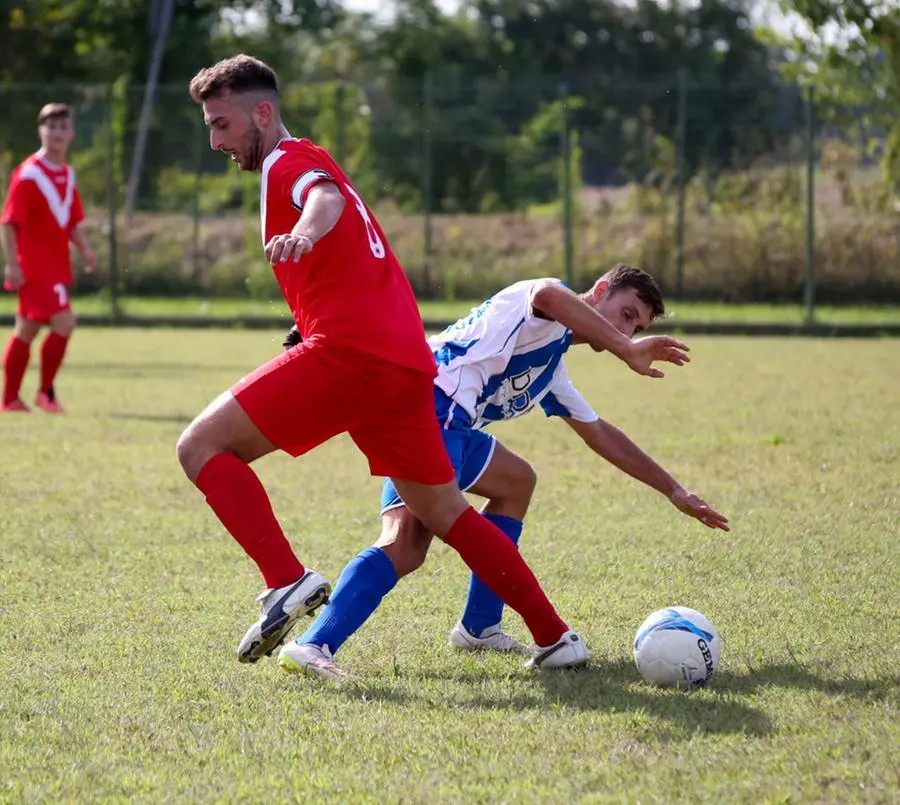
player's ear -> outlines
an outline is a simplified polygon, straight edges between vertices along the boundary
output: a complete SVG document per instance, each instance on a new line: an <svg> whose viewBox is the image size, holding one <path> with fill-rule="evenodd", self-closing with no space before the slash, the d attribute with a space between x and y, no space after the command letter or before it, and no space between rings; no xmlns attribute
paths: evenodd
<svg viewBox="0 0 900 805"><path fill-rule="evenodd" d="M590 292L590 297L593 303L598 303L608 289L609 285L605 279L599 278L595 283Z"/></svg>
<svg viewBox="0 0 900 805"><path fill-rule="evenodd" d="M257 126L261 128L268 128L274 120L275 115L274 108L271 102L267 100L261 100L255 107L253 111L253 119Z"/></svg>

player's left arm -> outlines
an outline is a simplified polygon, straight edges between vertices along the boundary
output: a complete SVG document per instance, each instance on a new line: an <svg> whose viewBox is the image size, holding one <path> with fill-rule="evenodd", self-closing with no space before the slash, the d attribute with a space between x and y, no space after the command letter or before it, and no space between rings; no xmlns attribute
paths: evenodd
<svg viewBox="0 0 900 805"><path fill-rule="evenodd" d="M619 469L662 494L683 513L698 520L711 529L730 530L728 519L700 498L682 487L670 474L620 430L611 424L599 418L590 422L580 421L570 417L561 417L571 427L594 452Z"/></svg>
<svg viewBox="0 0 900 805"><path fill-rule="evenodd" d="M319 181L307 191L300 218L289 233L273 237L266 245L265 250L268 261L273 265L290 260L298 262L303 254L310 252L318 241L326 235L337 225L346 205L346 200L336 184L331 181Z"/></svg>
<svg viewBox="0 0 900 805"><path fill-rule="evenodd" d="M75 245L81 253L86 263L88 273L97 268L97 262L96 255L87 238L83 226L83 221L85 216L80 194L76 185L74 192L72 214L72 222L73 222L70 239Z"/></svg>
<svg viewBox="0 0 900 805"><path fill-rule="evenodd" d="M576 336L590 344L594 349L610 351L626 363L637 373L654 378L664 377L664 373L651 365L657 361L664 361L680 366L691 360L685 353L690 350L686 344L670 336L650 336L631 340L611 324L606 318L560 282L544 280L538 283L532 295L532 307L540 314L565 326Z"/></svg>
<svg viewBox="0 0 900 805"><path fill-rule="evenodd" d="M84 231L82 223L77 223L72 231L71 236L72 241L84 257L87 267L88 272L95 270L97 267L97 260L96 255L89 242Z"/></svg>

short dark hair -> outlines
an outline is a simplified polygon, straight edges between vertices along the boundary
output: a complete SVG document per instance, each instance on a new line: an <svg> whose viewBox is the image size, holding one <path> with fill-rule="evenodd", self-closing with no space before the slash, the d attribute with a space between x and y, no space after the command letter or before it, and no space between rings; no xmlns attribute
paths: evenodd
<svg viewBox="0 0 900 805"><path fill-rule="evenodd" d="M604 275L603 279L607 284L610 293L629 288L635 290L638 297L650 307L652 319L665 315L665 306L660 288L655 279L647 271L625 263L618 263Z"/></svg>
<svg viewBox="0 0 900 805"><path fill-rule="evenodd" d="M73 110L69 105L62 103L50 103L43 106L38 114L37 121L38 127L51 120L64 119L73 119Z"/></svg>
<svg viewBox="0 0 900 805"><path fill-rule="evenodd" d="M266 91L277 95L278 91L277 77L273 70L262 61L245 54L239 54L216 63L199 71L190 82L190 94L193 100L200 103L206 100L228 94L236 94L257 91Z"/></svg>

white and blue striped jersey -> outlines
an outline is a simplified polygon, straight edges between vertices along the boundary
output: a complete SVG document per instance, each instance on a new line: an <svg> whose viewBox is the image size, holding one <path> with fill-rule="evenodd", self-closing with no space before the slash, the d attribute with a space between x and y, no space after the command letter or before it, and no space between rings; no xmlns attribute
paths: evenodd
<svg viewBox="0 0 900 805"><path fill-rule="evenodd" d="M560 323L537 317L532 304L533 294L540 280L526 280L507 287L439 334L428 339L434 353L438 368L435 384L444 394L436 394L438 416L442 427L484 428L491 423L523 415L539 404L548 416L566 416L582 422L594 422L598 416L573 385L565 368L563 357L572 342L572 332Z"/></svg>

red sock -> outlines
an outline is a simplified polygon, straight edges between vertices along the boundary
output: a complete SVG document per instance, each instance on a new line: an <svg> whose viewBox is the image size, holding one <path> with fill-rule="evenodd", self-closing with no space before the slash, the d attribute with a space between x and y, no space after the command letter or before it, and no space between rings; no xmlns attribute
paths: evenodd
<svg viewBox="0 0 900 805"><path fill-rule="evenodd" d="M51 331L43 341L41 350L40 391L50 391L53 387L55 378L62 363L69 340L69 336L63 336L55 332Z"/></svg>
<svg viewBox="0 0 900 805"><path fill-rule="evenodd" d="M275 516L265 489L253 470L233 453L225 452L215 455L203 466L195 482L208 503L227 530L257 564L268 588L278 588L295 582L304 574L305 568L296 557Z"/></svg>
<svg viewBox="0 0 900 805"><path fill-rule="evenodd" d="M534 575L514 544L501 530L469 507L455 522L443 540L457 551L472 571L497 595L508 605L521 615L538 646L545 647L554 645L568 628L546 596Z"/></svg>
<svg viewBox="0 0 900 805"><path fill-rule="evenodd" d="M22 381L30 358L30 344L13 335L8 343L4 356L4 378L3 401L4 405L19 399Z"/></svg>

